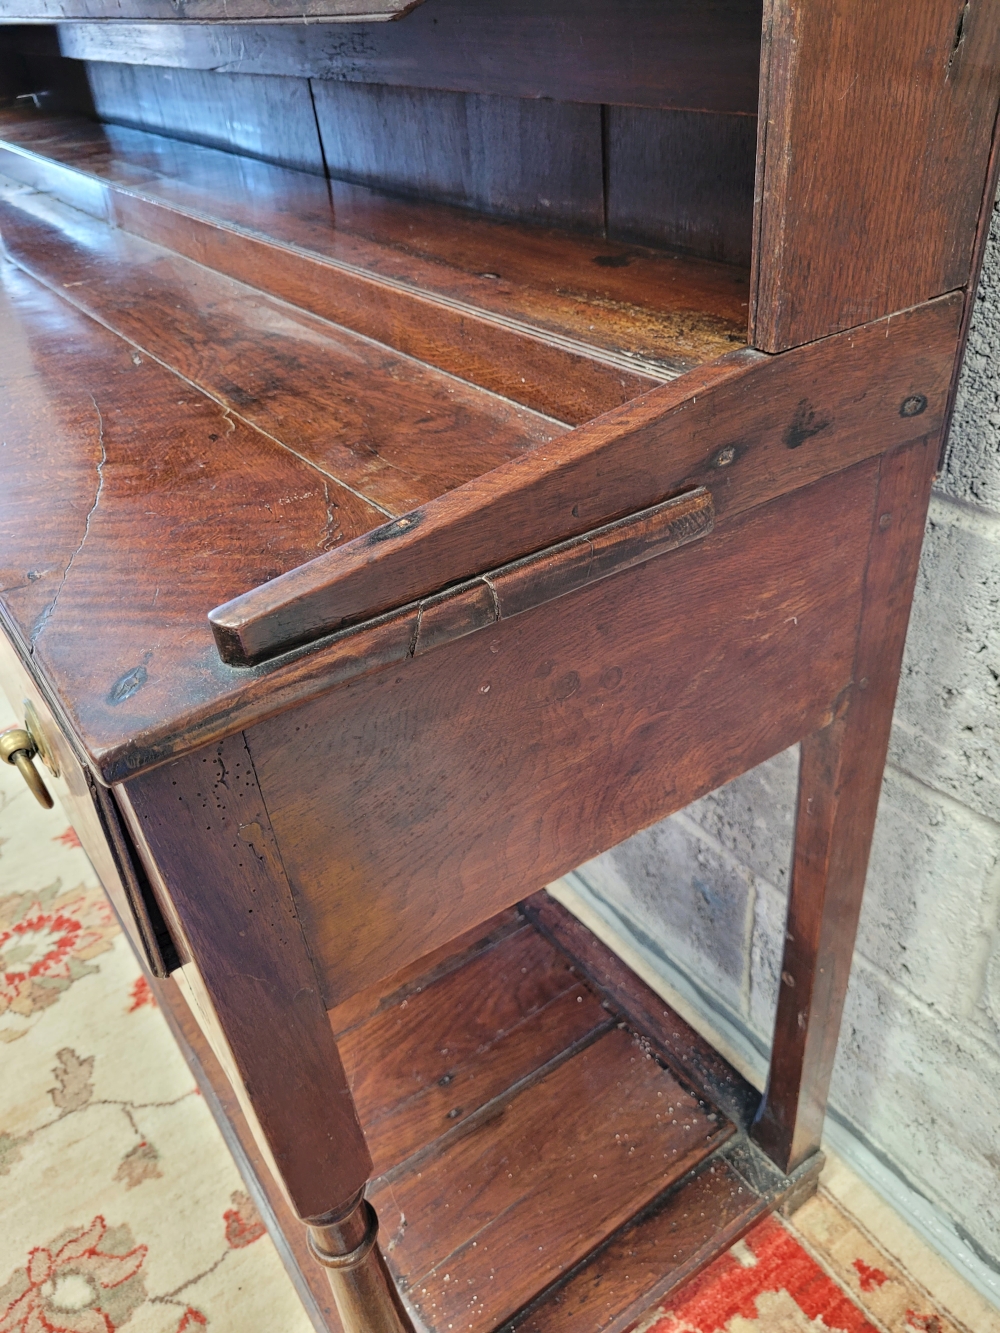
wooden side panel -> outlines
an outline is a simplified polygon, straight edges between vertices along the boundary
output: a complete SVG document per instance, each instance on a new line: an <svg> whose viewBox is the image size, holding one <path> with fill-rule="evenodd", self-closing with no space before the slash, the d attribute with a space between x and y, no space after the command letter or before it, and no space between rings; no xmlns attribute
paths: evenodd
<svg viewBox="0 0 1000 1333"><path fill-rule="evenodd" d="M98 118L249 155L292 168L323 175L323 159L308 83L303 79L238 75L200 70L172 69L94 62L86 69Z"/></svg>
<svg viewBox="0 0 1000 1333"><path fill-rule="evenodd" d="M756 117L610 106L606 109L607 141L607 225L609 237L660 245L712 259L750 266L753 225L753 195L757 129Z"/></svg>
<svg viewBox="0 0 1000 1333"><path fill-rule="evenodd" d="M357 681L248 733L257 772L331 1004L367 986L597 853L821 726L849 681L877 463L872 461L755 511L699 543L440 649Z"/></svg>
<svg viewBox="0 0 1000 1333"><path fill-rule="evenodd" d="M135 836L183 934L182 949L192 965L188 982L217 1024L241 1103L299 1216L306 1219L345 1209L366 1181L372 1166L268 818L242 735L237 734L212 748L137 777L120 793Z"/></svg>
<svg viewBox="0 0 1000 1333"><path fill-rule="evenodd" d="M761 99L762 128L751 340L760 349L777 352L916 304L967 284L1000 87L1000 9L988 0L812 0L767 0Z"/></svg>
<svg viewBox="0 0 1000 1333"><path fill-rule="evenodd" d="M597 106L318 80L312 86L328 171L334 177L496 214L602 230L604 222L600 110Z"/></svg>
<svg viewBox="0 0 1000 1333"><path fill-rule="evenodd" d="M207 26L110 24L61 26L64 53L79 58L310 77L565 101L662 106L756 113L761 22L761 0L435 0L398 23L370 27L293 25L263 28L217 24Z"/></svg>

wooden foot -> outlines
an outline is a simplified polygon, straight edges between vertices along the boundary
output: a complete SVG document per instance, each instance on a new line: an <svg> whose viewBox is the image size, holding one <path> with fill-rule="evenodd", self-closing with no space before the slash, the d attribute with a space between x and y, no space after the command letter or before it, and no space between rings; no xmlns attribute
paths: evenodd
<svg viewBox="0 0 1000 1333"><path fill-rule="evenodd" d="M377 1242L378 1220L374 1207L362 1197L347 1215L340 1219L309 1225L309 1249L314 1258L325 1267L344 1333L413 1333L413 1326L405 1310Z"/></svg>

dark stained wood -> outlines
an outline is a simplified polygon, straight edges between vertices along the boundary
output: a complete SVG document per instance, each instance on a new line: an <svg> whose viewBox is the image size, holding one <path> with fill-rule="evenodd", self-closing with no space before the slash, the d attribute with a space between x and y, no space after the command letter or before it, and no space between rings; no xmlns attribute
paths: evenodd
<svg viewBox="0 0 1000 1333"><path fill-rule="evenodd" d="M204 612L236 576L249 586L277 568L293 566L323 544L375 526L383 514L266 437L233 420L222 408L73 309L9 264L2 265L0 330L3 352L4 485L0 490L0 573L8 630L43 680L61 721L86 755L88 697L99 706L126 752L135 745L139 717L151 723L171 712L184 693L189 701L239 687L239 678L220 666ZM189 662L191 673L184 687L174 672L181 659Z"/></svg>
<svg viewBox="0 0 1000 1333"><path fill-rule="evenodd" d="M189 1067L264 1222L307 1313L318 1333L342 1333L326 1275L310 1256L306 1241L306 1232L291 1209L254 1138L232 1086L175 982L148 977L155 999Z"/></svg>
<svg viewBox="0 0 1000 1333"><path fill-rule="evenodd" d="M521 460L504 466L334 554L317 559L212 612L218 638L238 637L243 661L254 661L287 643L306 642L480 572L696 485L711 488L718 520L939 426L945 410L961 310L961 298L952 297L775 360L740 352L651 393ZM902 404L918 397L926 404L915 417ZM491 524L481 522L487 508Z"/></svg>
<svg viewBox="0 0 1000 1333"><path fill-rule="evenodd" d="M383 1246L398 1282L421 1318L439 1330L460 1319L462 1327L489 1331L590 1250L645 1203L692 1168L732 1132L732 1126L688 1095L627 1030L614 1029L505 1103L495 1113L444 1146L422 1169L374 1186L371 1197L382 1218Z"/></svg>
<svg viewBox="0 0 1000 1333"><path fill-rule="evenodd" d="M225 20L229 22L301 22L305 19L317 21L343 19L385 21L404 13L422 0L0 0L0 18L4 21L56 22L66 19L89 20L140 20L144 22L175 22L179 20L197 23Z"/></svg>
<svg viewBox="0 0 1000 1333"><path fill-rule="evenodd" d="M574 975L569 961L532 929L526 927L415 994L408 995L340 1038L338 1044L354 1100L371 1146L375 1174L384 1174L448 1131L453 1130L488 1103L607 1028L613 1021L590 990Z"/></svg>
<svg viewBox="0 0 1000 1333"><path fill-rule="evenodd" d="M473 216L462 210L389 198L356 186L323 182L303 173L128 129L7 113L1 119L0 166L8 175L236 278L562 420L581 423L688 368L744 343L749 277L742 269Z"/></svg>
<svg viewBox="0 0 1000 1333"><path fill-rule="evenodd" d="M753 230L753 198L757 124L754 117L611 106L606 109L607 139L607 227L609 237L662 246L744 266L750 266Z"/></svg>
<svg viewBox="0 0 1000 1333"><path fill-rule="evenodd" d="M324 175L324 162L308 80L238 75L187 69L160 69L128 64L90 63L86 69L96 114L102 120L129 125L255 157L284 166Z"/></svg>
<svg viewBox="0 0 1000 1333"><path fill-rule="evenodd" d="M736 1241L769 1210L769 1199L751 1189L722 1149L700 1171L651 1209L638 1221L623 1229L597 1254L511 1322L520 1333L574 1333L583 1328L606 1333L619 1333L691 1278L715 1256Z"/></svg>
<svg viewBox="0 0 1000 1333"><path fill-rule="evenodd" d="M232 1062L228 1071L261 1147L268 1151L298 1217L309 1220L346 1207L368 1179L371 1161L316 981L315 973L283 872L280 855L243 738L238 735L219 743L210 754L193 755L131 781L119 797L152 877L169 902L185 936L180 944L192 985L202 990L218 1023ZM193 863L201 867L197 879L190 874Z"/></svg>
<svg viewBox="0 0 1000 1333"><path fill-rule="evenodd" d="M0 191L0 220L6 252L23 270L133 344L142 355L155 357L225 406L230 420L253 425L370 503L381 521L409 510L562 433L562 426L301 312L158 247L97 222L91 224L41 196L21 194L5 201Z"/></svg>
<svg viewBox="0 0 1000 1333"><path fill-rule="evenodd" d="M493 946L522 928L524 919L516 909L510 907L404 968L388 979L382 979L366 989L357 991L347 1000L327 1012L335 1034L339 1038L357 1026L387 1009L398 1005L437 980L460 967L472 957Z"/></svg>
<svg viewBox="0 0 1000 1333"><path fill-rule="evenodd" d="M714 515L711 495L702 487L492 571L423 600L391 618L396 628L409 630L415 615L408 655L415 657L457 639L509 619L645 561L676 550L706 536L713 529ZM217 624L214 612L211 618L222 657L228 662L246 666L248 659L238 625ZM273 617L271 653L299 646L294 638L281 639L285 627L281 611ZM369 626L377 632L385 623L378 617Z"/></svg>
<svg viewBox="0 0 1000 1333"><path fill-rule="evenodd" d="M610 950L560 904L542 891L519 905L525 916L572 960L574 966L593 983L620 1014L651 1038L660 1056L688 1086L697 1088L739 1126L747 1129L757 1112L761 1095L718 1054L711 1045L676 1014Z"/></svg>
<svg viewBox="0 0 1000 1333"><path fill-rule="evenodd" d="M600 232L604 225L601 124L600 108L592 105L330 81L313 84L316 116L329 175L361 184L529 221L543 221Z"/></svg>
<svg viewBox="0 0 1000 1333"><path fill-rule="evenodd" d="M761 95L762 129L751 342L774 353L930 299L968 283L1000 87L1000 12L990 3L953 4L937 0L820 0L805 6L789 0L766 0Z"/></svg>
<svg viewBox="0 0 1000 1333"><path fill-rule="evenodd" d="M67 814L135 951L154 975L165 976L178 960L161 917L147 892L140 869L124 834L109 792L95 781L85 763L78 758L67 730L31 675L30 665L17 654L5 615L0 610L0 626L8 632L0 634L0 691L19 714L23 726L29 707L34 713L32 732L53 761L49 766L40 757L36 762L47 788L59 799L59 809Z"/></svg>
<svg viewBox="0 0 1000 1333"><path fill-rule="evenodd" d="M833 724L803 741L789 911L768 1090L755 1138L784 1171L793 1169L819 1146L857 927L924 524L937 458L937 434L882 459L864 590L864 601L851 687Z"/></svg>
<svg viewBox="0 0 1000 1333"><path fill-rule="evenodd" d="M375 27L325 26L134 25L122 22L105 25L61 24L60 37L65 54L81 59L307 77L569 101L679 107L751 114L756 113L761 24L761 0L475 0L428 0L402 22Z"/></svg>
<svg viewBox="0 0 1000 1333"><path fill-rule="evenodd" d="M666 559L655 560L388 670L371 674L298 708L292 723L278 717L247 732L257 771L330 1006L385 976L596 854L823 725L851 676L861 584L877 467L874 460L758 509Z"/></svg>

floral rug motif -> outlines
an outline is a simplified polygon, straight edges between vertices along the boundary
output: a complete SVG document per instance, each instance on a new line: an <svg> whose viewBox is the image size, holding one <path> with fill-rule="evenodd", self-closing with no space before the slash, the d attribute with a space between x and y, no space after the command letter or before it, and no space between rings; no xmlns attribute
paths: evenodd
<svg viewBox="0 0 1000 1333"><path fill-rule="evenodd" d="M0 764L0 1333L246 1333L308 1333L312 1328L205 1104L64 815L37 807L15 770ZM920 1287L822 1190L787 1224L768 1218L689 1285L643 1319L632 1333L1000 1333L1000 1321L974 1327L947 1318Z"/></svg>
<svg viewBox="0 0 1000 1333"><path fill-rule="evenodd" d="M38 807L15 770L0 763L0 1333L202 1333L310 1333L312 1327L151 993L75 835L61 812ZM0 726L12 723L0 703Z"/></svg>

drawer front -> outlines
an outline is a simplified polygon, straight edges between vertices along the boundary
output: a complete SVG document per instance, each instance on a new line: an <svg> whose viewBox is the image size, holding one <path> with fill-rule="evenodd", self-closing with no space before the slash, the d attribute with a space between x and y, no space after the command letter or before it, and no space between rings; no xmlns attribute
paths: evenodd
<svg viewBox="0 0 1000 1333"><path fill-rule="evenodd" d="M35 766L75 830L122 925L139 956L154 976L166 977L175 963L174 951L164 925L146 887L144 875L120 820L112 791L98 784L77 758L70 743L7 636L0 631L0 686L23 726L26 715L33 713L30 729L51 757L51 765L43 764L40 756L35 759ZM52 812L53 832L57 831L59 812Z"/></svg>

